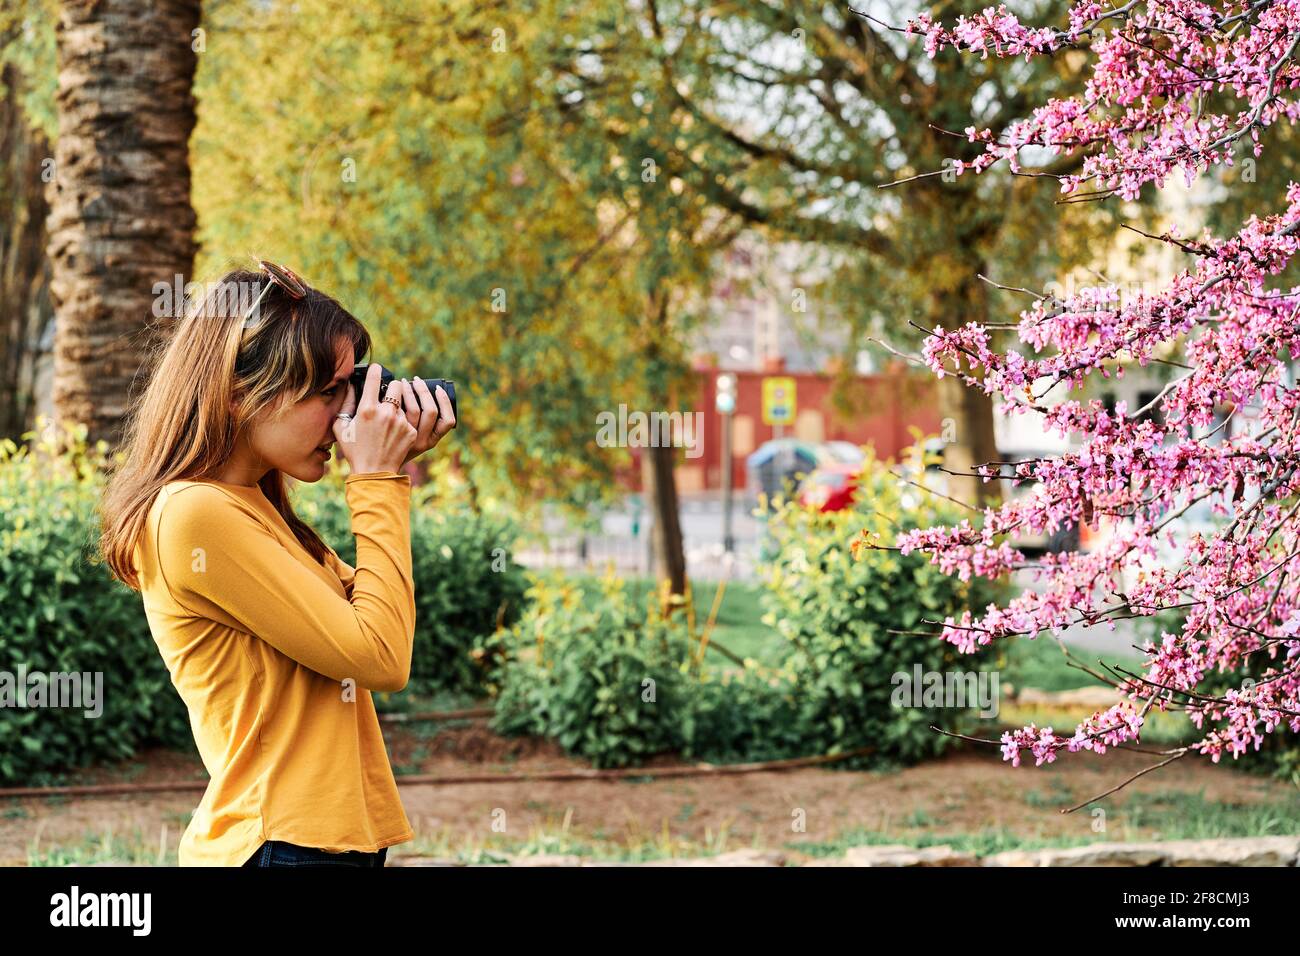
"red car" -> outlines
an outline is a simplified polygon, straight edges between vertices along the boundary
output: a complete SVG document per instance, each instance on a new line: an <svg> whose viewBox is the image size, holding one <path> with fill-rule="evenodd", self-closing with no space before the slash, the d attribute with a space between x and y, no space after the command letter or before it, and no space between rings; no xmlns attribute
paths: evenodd
<svg viewBox="0 0 1300 956"><path fill-rule="evenodd" d="M829 462L818 467L806 476L797 494L798 501L806 507L814 508L823 513L852 508L859 486L863 462ZM903 463L891 468L899 479L902 492L899 507L909 509L918 505L917 491L908 486L905 480L908 476L915 476L914 481L928 491L942 496L946 494L948 486L945 474L933 466L918 474L915 465Z"/></svg>
<svg viewBox="0 0 1300 956"><path fill-rule="evenodd" d="M850 506L856 492L861 464L836 462L818 467L806 477L798 492L798 500L804 506L827 512L842 510Z"/></svg>

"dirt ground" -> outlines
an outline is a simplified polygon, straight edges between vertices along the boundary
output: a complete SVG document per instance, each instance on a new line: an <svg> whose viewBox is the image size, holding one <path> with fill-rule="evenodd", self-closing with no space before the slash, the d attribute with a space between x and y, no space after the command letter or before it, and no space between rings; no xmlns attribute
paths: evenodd
<svg viewBox="0 0 1300 956"><path fill-rule="evenodd" d="M609 852L651 846L688 856L746 846L790 849L799 860L798 844L832 841L854 828L898 834L971 834L1000 829L1029 838L1078 837L1081 843L1097 838L1091 807L1065 816L1059 810L1101 793L1160 758L1129 752L1065 755L1051 766L1011 768L992 748L959 752L900 772L856 772L820 768L648 781L545 781L399 786L417 840L391 848L389 858L408 853L445 856L474 847L509 847L543 834ZM156 849L162 842L172 853L201 791L130 796L0 799L0 865L22 865L33 848L43 851L111 834ZM445 774L586 768L545 740L500 738L480 723L422 733L402 727L385 729L400 784L403 772ZM1136 794L1200 793L1208 801L1243 803L1295 800L1293 787L1190 757L1143 777L1099 805L1107 811L1106 840L1149 838L1156 833L1126 823L1125 803ZM80 783L206 779L199 761L168 751L150 751L120 765L90 769L78 777Z"/></svg>

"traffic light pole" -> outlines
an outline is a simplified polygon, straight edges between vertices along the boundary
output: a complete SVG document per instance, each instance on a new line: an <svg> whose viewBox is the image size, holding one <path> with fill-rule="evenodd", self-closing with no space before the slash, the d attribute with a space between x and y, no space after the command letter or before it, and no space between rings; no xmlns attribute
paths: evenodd
<svg viewBox="0 0 1300 956"><path fill-rule="evenodd" d="M722 455L723 487L723 532L725 553L734 553L734 541L732 527L732 413L723 413L723 440Z"/></svg>
<svg viewBox="0 0 1300 956"><path fill-rule="evenodd" d="M724 554L734 554L734 539L732 529L732 426L736 404L737 378L733 373L721 373L716 380L715 409L722 415L723 433L723 443L721 459L723 486L723 524Z"/></svg>

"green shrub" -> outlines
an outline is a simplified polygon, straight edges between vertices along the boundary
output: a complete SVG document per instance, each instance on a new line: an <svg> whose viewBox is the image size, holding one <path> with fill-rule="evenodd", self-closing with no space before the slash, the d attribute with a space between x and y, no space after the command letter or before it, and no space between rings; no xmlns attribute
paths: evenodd
<svg viewBox="0 0 1300 956"><path fill-rule="evenodd" d="M783 663L795 704L795 725L805 753L835 753L873 746L875 753L835 764L846 767L878 766L914 761L939 753L952 739L929 729L932 724L949 730L972 722L972 710L892 706L895 673L912 674L919 663L922 672L991 670L992 655L984 651L966 656L938 638L898 632L936 632L940 629L921 622L959 615L968 607L977 612L1004 593L1002 587L975 577L967 584L929 564L928 556L862 548L855 560L850 543L863 531L881 546L892 547L897 534L909 529L958 523L966 514L954 504L900 480L872 458L867 463L852 507L823 515L790 500L777 500L768 522L775 556L763 569L765 620L789 641L789 651ZM985 736L994 723L983 721Z"/></svg>
<svg viewBox="0 0 1300 956"><path fill-rule="evenodd" d="M683 728L683 757L717 763L765 761L816 755L816 743L809 743L788 677L752 664L744 669L700 675L694 687L693 702Z"/></svg>
<svg viewBox="0 0 1300 956"><path fill-rule="evenodd" d="M661 595L643 594L620 579L607 577L600 579L535 579L530 608L518 625L494 638L499 662L492 686L497 698L493 729L504 734L528 734L554 739L570 753L603 768L639 764L647 757L667 753L719 763L801 756L806 753L788 682L779 673L756 665L716 675L698 664L700 634L692 634L682 609L670 617L660 612Z"/></svg>
<svg viewBox="0 0 1300 956"><path fill-rule="evenodd" d="M97 504L103 489L104 444L86 449L84 427L68 431L69 450L59 454L50 440L20 447L10 440L0 441L0 667L16 677L21 666L29 673L52 672L102 673L101 714L86 718L84 708L34 707L0 707L0 780L9 785L53 785L63 782L68 771L95 761L128 758L140 747L154 743L195 752L186 709L175 690L149 630L139 595L111 577L105 566L93 562L98 532Z"/></svg>
<svg viewBox="0 0 1300 956"><path fill-rule="evenodd" d="M55 672L102 673L102 714L91 719L83 715L86 708L0 707L0 783L50 786L65 781L67 772L96 761L123 759L145 746L160 745L196 754L187 710L176 692L150 632L140 595L116 580L96 558L100 500L105 485L106 447L85 448L85 427L68 431L63 450L29 432L29 445L0 441L0 671L13 675ZM417 590L417 619L411 690L448 689L481 695L485 669L474 658L480 637L519 618L526 583L522 569L509 558L512 529L506 518L474 514L462 506L435 511L435 492L446 489L441 482L422 486L412 496L412 548ZM351 564L356 560L340 473L327 480L294 488L295 508ZM375 695L378 707L386 708L388 695Z"/></svg>
<svg viewBox="0 0 1300 956"><path fill-rule="evenodd" d="M639 763L651 755L682 750L687 740L693 697L691 640L682 614L663 616L653 609L644 613L630 602L620 580L604 578L598 594L584 596L575 584L538 579L528 592L533 602L516 626L492 638L501 653L493 681L497 699L493 729L503 734L530 734L554 739L569 753L586 758L599 767L621 767Z"/></svg>
<svg viewBox="0 0 1300 956"><path fill-rule="evenodd" d="M489 666L481 662L484 637L517 621L522 613L527 585L524 569L512 559L512 546L518 535L512 519L500 513L477 513L449 490L447 482L435 476L434 480L413 488L411 514L412 558L416 592L416 630L409 690L422 696L446 693L483 696ZM346 562L355 565L355 540L350 529L350 514L342 488L345 475L336 469L318 483L296 485L292 494L296 513L315 528ZM388 695L376 696L380 710L387 707Z"/></svg>
<svg viewBox="0 0 1300 956"><path fill-rule="evenodd" d="M991 653L964 655L938 639L890 632L927 629L921 619L940 619L1003 597L1004 589L984 580L968 584L938 571L923 556L864 550L856 560L849 545L862 530L878 533L886 546L901 529L958 521L954 506L918 491L907 496L887 470L872 462L854 509L824 516L779 500L769 516L774 559L765 572L764 620L789 643L777 668L750 661L743 667L714 672L698 664L699 633L692 634L684 613L665 619L652 595L649 609L639 608L620 581L539 583L529 592L536 600L517 625L494 640L502 659L491 688L497 694L496 731L544 736L599 766L627 766L656 753L677 752L684 758L724 762L784 759L872 748L871 753L842 761L835 766L876 767L912 761L940 752L951 739L929 730L931 724L963 731L973 722L971 710L892 706L895 672L990 670ZM655 703L640 698L646 677L655 680Z"/></svg>

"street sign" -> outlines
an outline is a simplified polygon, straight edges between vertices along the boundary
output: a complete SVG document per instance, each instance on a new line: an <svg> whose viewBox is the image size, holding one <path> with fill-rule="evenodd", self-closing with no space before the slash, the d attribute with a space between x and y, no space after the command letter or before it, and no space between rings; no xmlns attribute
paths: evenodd
<svg viewBox="0 0 1300 956"><path fill-rule="evenodd" d="M762 380L762 421L768 425L790 425L794 423L796 406L796 383L793 377L769 377Z"/></svg>

